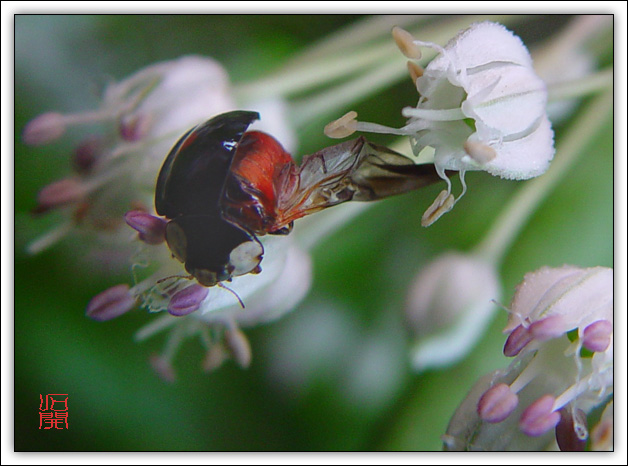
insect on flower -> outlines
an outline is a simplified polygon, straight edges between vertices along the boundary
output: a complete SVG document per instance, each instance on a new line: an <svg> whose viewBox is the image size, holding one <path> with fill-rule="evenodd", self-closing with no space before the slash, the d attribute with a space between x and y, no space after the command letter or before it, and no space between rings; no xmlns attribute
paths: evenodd
<svg viewBox="0 0 628 466"><path fill-rule="evenodd" d="M166 226L165 237L173 256L185 265L185 270L201 284L207 287L218 285L236 276L260 273L264 249L257 236L268 234L281 235L290 233L295 219L347 201L371 201L421 188L441 179L432 164L418 165L411 159L387 148L370 143L362 137L329 147L305 157L299 167L277 140L263 132L246 130L260 116L256 112L234 111L219 115L188 131L173 147L162 166L156 185L155 204L157 213L169 220Z"/></svg>

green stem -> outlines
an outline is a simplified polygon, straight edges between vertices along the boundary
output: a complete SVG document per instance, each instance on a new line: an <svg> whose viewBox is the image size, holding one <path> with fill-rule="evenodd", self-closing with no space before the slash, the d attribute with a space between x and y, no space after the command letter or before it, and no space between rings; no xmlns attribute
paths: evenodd
<svg viewBox="0 0 628 466"><path fill-rule="evenodd" d="M505 206L488 233L480 244L476 246L475 253L488 261L497 265L501 263L505 255L525 224L554 187L556 186L572 165L588 146L587 143L601 127L612 113L613 104L612 92L607 92L596 97L584 108L577 119L569 128L568 132L557 146L556 156L547 172L543 175L525 184Z"/></svg>
<svg viewBox="0 0 628 466"><path fill-rule="evenodd" d="M390 56L396 56L400 63L406 59L396 48L392 39L386 36L379 39L372 45L365 46L353 40L347 42L350 46L345 46L347 32L324 46L322 50L313 54L312 59L303 61L298 57L268 77L249 83L241 84L235 87L234 91L239 101L252 101L260 98L285 97L309 91L341 78L353 75L370 68L379 66L382 61L391 61ZM525 18L521 15L507 16L455 17L449 20L424 25L420 30L409 30L436 43L444 43L459 31L475 21L482 20L490 20L509 25ZM420 62L424 65L435 55L435 51L427 50ZM375 31L371 29L368 33L369 37L376 37Z"/></svg>
<svg viewBox="0 0 628 466"><path fill-rule="evenodd" d="M558 83L548 86L548 101L553 102L563 100L583 97L590 94L596 93L602 90L612 89L613 83L613 68L611 67L587 76L581 79Z"/></svg>

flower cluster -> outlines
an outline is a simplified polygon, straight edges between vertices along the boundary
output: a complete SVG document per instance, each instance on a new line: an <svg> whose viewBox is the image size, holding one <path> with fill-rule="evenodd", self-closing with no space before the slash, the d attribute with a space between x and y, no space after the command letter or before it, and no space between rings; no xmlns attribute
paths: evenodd
<svg viewBox="0 0 628 466"><path fill-rule="evenodd" d="M100 109L80 114L45 113L31 121L24 130L23 139L27 144L38 145L49 143L62 136L69 125L100 124L100 135L89 134L76 148L73 161L76 173L41 189L36 212L42 213L56 208L66 216L65 224L32 243L29 249L33 253L41 251L66 235L74 235L89 243L99 263L114 254L122 258L118 264L127 267L133 262L135 285L120 284L104 291L92 299L87 307L87 315L95 320L102 321L113 319L141 305L152 312L167 311L167 315L154 321L138 333L138 339L143 339L161 330L171 329L164 353L151 359L153 365L166 380L174 378L170 363L183 336L198 335L211 356L204 367L213 368L230 354L243 366L249 365L250 357L246 337L238 328L274 319L291 308L304 297L310 285L310 259L293 238L283 238L280 246L271 238L263 238L266 255L264 271L255 277L237 277L228 290L224 287L204 288L181 276L186 274L179 262L173 259L164 241L165 221L154 215L155 180L165 157L177 139L190 128L216 114L235 109L239 106L232 93L226 71L214 60L198 56L187 56L175 60L154 64L119 82L111 83L105 90ZM264 119L252 126L278 136L289 150L294 143L292 132L282 115L282 102L268 101L247 104L264 114ZM242 311L241 300L246 300L246 312Z"/></svg>
<svg viewBox="0 0 628 466"><path fill-rule="evenodd" d="M504 348L504 355L515 358L507 369L489 374L479 381L457 410L443 439L447 449L494 450L535 450L548 448L554 435L560 450L584 450L589 434L588 421L597 421L591 415L601 406L612 405L613 375L613 269L601 267L582 269L571 265L559 268L545 267L527 275L517 289L510 308L510 316L505 331L508 335ZM608 436L609 420L606 412L596 423L590 449L608 448Z"/></svg>

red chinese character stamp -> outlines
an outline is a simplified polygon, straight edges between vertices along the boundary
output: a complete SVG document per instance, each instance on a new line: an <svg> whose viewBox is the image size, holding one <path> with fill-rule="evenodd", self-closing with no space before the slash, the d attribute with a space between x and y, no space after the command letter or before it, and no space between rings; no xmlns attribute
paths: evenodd
<svg viewBox="0 0 628 466"><path fill-rule="evenodd" d="M40 403L39 414L40 420L39 429L64 429L68 429L68 394L46 394L45 397L40 394Z"/></svg>

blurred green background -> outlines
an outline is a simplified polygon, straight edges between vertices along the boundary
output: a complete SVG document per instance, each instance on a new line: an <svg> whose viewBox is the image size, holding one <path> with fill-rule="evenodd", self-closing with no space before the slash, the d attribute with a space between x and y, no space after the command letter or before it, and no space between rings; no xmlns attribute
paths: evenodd
<svg viewBox="0 0 628 466"><path fill-rule="evenodd" d="M107 78L120 79L153 62L194 53L213 57L222 62L236 83L264 76L316 40L362 18L350 15L90 16L32 15L15 17L15 451L170 451L433 450L441 448L440 437L457 405L478 377L509 362L501 353L506 313L501 310L474 353L450 369L413 375L407 364L407 337L401 320L406 288L424 263L448 249L468 250L482 237L504 202L521 184L478 173L467 174L469 191L455 209L428 229L420 228L420 217L441 186L380 202L314 248L314 284L306 300L282 320L249 331L254 357L251 368L243 371L230 362L211 375L200 372L203 350L197 340L185 342L175 362L179 380L170 386L156 377L147 362L149 354L162 349L163 335L138 345L131 337L149 318L143 310L103 324L84 317L85 305L93 295L114 284L131 280L127 272L112 277L103 270L87 274L75 266L74 245L63 243L35 257L26 255L24 245L56 223L54 215L34 219L30 214L38 189L69 172L69 153L76 142L72 131L60 141L43 147L27 147L20 141L21 130L30 119L46 111L74 112L95 107L98 101L94 89ZM515 243L501 270L506 305L522 275L543 265L613 266L613 163L612 124L610 120L579 161L542 205ZM351 106L364 120L399 126L399 109L416 101L416 91L408 79ZM39 394L69 393L69 430L39 430ZM512 27L530 46L567 21L565 17L532 17ZM321 127L343 111L300 131L301 152L308 153L328 144ZM558 142L567 123L555 128ZM380 143L391 139L375 137Z"/></svg>

